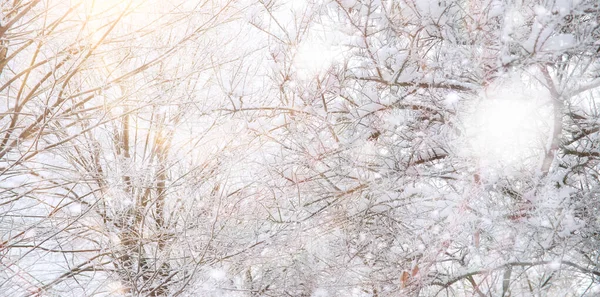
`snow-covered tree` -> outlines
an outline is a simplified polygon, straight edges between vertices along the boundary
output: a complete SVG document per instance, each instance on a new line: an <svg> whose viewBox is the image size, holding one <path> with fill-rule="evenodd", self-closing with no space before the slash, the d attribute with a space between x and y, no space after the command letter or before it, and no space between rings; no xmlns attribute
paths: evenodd
<svg viewBox="0 0 600 297"><path fill-rule="evenodd" d="M227 24L237 18L238 10L230 1L87 1L5 1L3 5L1 97L3 101L1 154L2 161L1 188L1 286L6 296L77 296L108 295L162 296L182 294L203 267L237 252L238 245L218 250L219 236L235 212L228 195L236 188L227 181L229 156L240 149L230 146L237 130L215 112L221 107L223 95L216 82L222 66L244 57L243 52L222 51L240 30ZM229 33L228 38L220 38L218 29Z"/></svg>
<svg viewBox="0 0 600 297"><path fill-rule="evenodd" d="M599 232L600 186L599 172L600 6L595 0L243 0L15 1L4 1L0 26L0 98L2 102L0 139L0 287L7 296L559 296L593 296L600 292Z"/></svg>
<svg viewBox="0 0 600 297"><path fill-rule="evenodd" d="M264 33L271 52L273 98L261 108L256 106L246 112L254 118L267 117L274 126L257 132L270 152L263 162L268 173L266 188L274 192L272 202L266 208L273 227L283 233L272 243L285 249L268 249L264 256L251 259L263 289L268 287L273 296L307 296L321 292L337 296L454 295L498 296L592 294L598 289L597 234L597 189L593 171L597 171L597 106L599 30L597 2L586 1L433 1L330 1L299 4L272 2L260 3L250 23Z"/></svg>

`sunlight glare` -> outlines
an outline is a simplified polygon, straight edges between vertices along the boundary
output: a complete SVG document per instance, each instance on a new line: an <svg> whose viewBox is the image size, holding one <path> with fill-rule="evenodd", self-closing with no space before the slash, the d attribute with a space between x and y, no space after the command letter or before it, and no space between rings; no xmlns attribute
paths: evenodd
<svg viewBox="0 0 600 297"><path fill-rule="evenodd" d="M107 288L110 294L114 294L123 295L127 293L128 293L128 291L126 287L119 281L114 281L107 284Z"/></svg>
<svg viewBox="0 0 600 297"><path fill-rule="evenodd" d="M327 72L333 65L340 62L344 59L343 54L343 48L339 45L340 33L336 31L335 26L324 21L320 24L315 24L311 26L311 33L307 36L297 45L295 54L293 64L296 69L300 79L309 79L321 76Z"/></svg>
<svg viewBox="0 0 600 297"><path fill-rule="evenodd" d="M307 40L299 45L294 61L294 64L298 71L300 78L304 79L308 79L315 76L319 76L325 73L333 64L336 58L336 52L329 46L323 42Z"/></svg>
<svg viewBox="0 0 600 297"><path fill-rule="evenodd" d="M551 114L551 107L542 90L531 87L527 88L521 82L513 83L488 89L488 94L482 98L474 112L467 120L467 132L472 152L479 159L480 165L488 167L499 166L503 168L535 168L543 155L545 146L550 132Z"/></svg>

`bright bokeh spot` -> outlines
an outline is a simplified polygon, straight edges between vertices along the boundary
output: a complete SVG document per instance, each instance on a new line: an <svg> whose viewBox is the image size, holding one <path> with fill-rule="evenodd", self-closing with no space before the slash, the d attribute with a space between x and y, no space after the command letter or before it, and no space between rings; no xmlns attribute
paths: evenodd
<svg viewBox="0 0 600 297"><path fill-rule="evenodd" d="M301 79L307 79L315 76L319 76L328 70L336 59L336 53L332 47L323 42L307 40L299 45L294 61L294 64Z"/></svg>
<svg viewBox="0 0 600 297"><path fill-rule="evenodd" d="M546 93L542 90L525 84L519 81L512 81L504 84L490 87L478 103L473 113L467 119L466 124L470 147L484 169L510 169L537 168L544 154L550 132L552 110Z"/></svg>
<svg viewBox="0 0 600 297"><path fill-rule="evenodd" d="M478 131L475 140L475 148L482 154L489 154L494 158L505 163L511 163L517 159L527 156L532 148L536 146L536 139L540 139L539 138L535 129L534 108L531 103L518 100L507 100L497 99L483 102L479 108L476 121Z"/></svg>
<svg viewBox="0 0 600 297"><path fill-rule="evenodd" d="M126 287L122 285L123 284L119 281L115 281L107 284L107 289L110 294L121 295L125 295L128 291Z"/></svg>
<svg viewBox="0 0 600 297"><path fill-rule="evenodd" d="M293 64L297 71L299 78L304 79L310 79L324 74L336 63L341 62L344 58L344 50L339 44L340 36L334 25L324 22L324 23L312 25L310 34L304 38L295 48L296 52L294 57Z"/></svg>

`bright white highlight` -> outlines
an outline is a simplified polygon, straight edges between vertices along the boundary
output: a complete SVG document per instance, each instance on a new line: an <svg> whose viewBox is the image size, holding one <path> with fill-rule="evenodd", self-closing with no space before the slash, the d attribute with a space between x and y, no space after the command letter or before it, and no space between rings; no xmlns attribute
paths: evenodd
<svg viewBox="0 0 600 297"><path fill-rule="evenodd" d="M297 46L293 62L295 68L300 79L309 79L323 75L329 70L332 65L343 60L344 49L339 45L340 37L336 32L333 24L325 23L312 25L310 33L302 39Z"/></svg>
<svg viewBox="0 0 600 297"><path fill-rule="evenodd" d="M543 156L550 132L552 111L547 94L540 88L530 85L526 86L522 81L513 79L509 82L489 87L478 103L474 111L466 120L467 134L471 151L479 160L480 165L484 171L500 168L507 169L535 169Z"/></svg>
<svg viewBox="0 0 600 297"><path fill-rule="evenodd" d="M127 293L127 288L121 284L122 283L118 281L114 281L107 284L107 288L110 294L123 295Z"/></svg>
<svg viewBox="0 0 600 297"><path fill-rule="evenodd" d="M299 77L303 79L307 79L324 74L332 65L336 58L336 53L332 48L332 47L318 40L308 40L301 43L298 48L294 61L294 65L298 72Z"/></svg>
<svg viewBox="0 0 600 297"><path fill-rule="evenodd" d="M528 155L530 149L536 145L537 132L535 129L534 114L535 110L531 103L517 100L507 100L497 99L483 102L479 107L476 119L477 130L478 129L474 144L476 149L483 154L490 154L493 158L498 159L504 163L510 163Z"/></svg>

